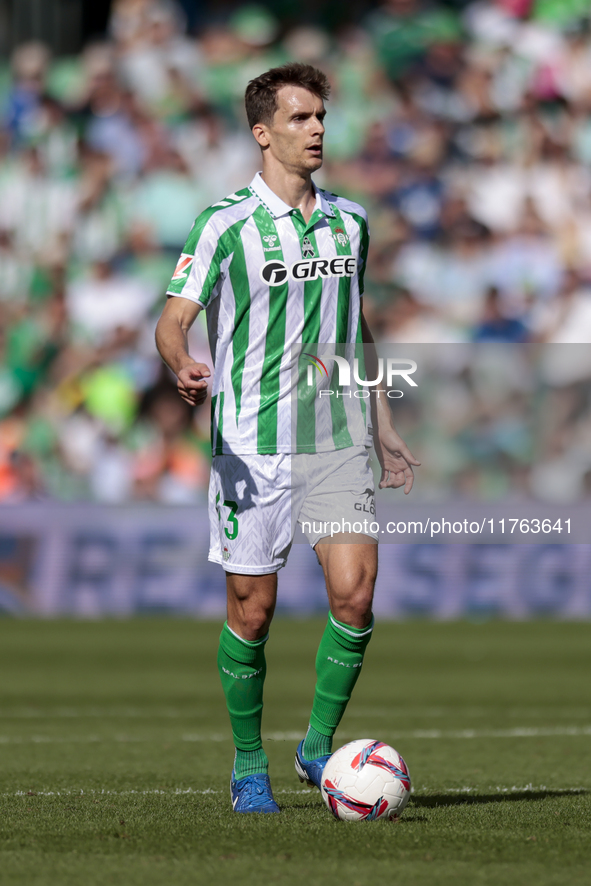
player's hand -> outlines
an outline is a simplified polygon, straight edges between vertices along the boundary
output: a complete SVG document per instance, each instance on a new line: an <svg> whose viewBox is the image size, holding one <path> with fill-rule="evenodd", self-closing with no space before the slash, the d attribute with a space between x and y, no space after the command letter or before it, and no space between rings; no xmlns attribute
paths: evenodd
<svg viewBox="0 0 591 886"><path fill-rule="evenodd" d="M397 432L392 428L379 435L378 445L376 449L382 469L382 475L378 488L398 488L404 486L404 491L407 495L412 489L414 479L413 466L420 466L420 462L415 458Z"/></svg>
<svg viewBox="0 0 591 886"><path fill-rule="evenodd" d="M205 364L195 362L183 368L178 374L177 388L182 399L192 406L197 406L204 402L207 397L207 379L211 374L210 369Z"/></svg>

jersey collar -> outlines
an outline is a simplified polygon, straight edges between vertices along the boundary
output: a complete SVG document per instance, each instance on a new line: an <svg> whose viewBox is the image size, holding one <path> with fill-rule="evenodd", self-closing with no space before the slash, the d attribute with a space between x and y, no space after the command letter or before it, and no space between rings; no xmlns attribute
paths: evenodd
<svg viewBox="0 0 591 886"><path fill-rule="evenodd" d="M293 211L293 208L287 204L269 188L262 178L260 172L257 172L250 185L250 189L257 197L273 218L279 218L283 216L288 215ZM334 210L325 197L324 192L319 189L312 182L316 196L316 204L314 212L319 212L334 219L335 215Z"/></svg>

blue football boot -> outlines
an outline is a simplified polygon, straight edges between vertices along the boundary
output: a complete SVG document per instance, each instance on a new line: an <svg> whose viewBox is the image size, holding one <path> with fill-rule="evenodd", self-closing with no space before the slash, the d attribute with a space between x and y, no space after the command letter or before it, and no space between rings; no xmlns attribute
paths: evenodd
<svg viewBox="0 0 591 886"><path fill-rule="evenodd" d="M302 740L298 746L295 757L295 766L296 772L301 782L306 781L308 785L315 786L320 789L322 776L326 764L330 758L331 754L325 755L310 761L305 759L303 755L303 748L304 740Z"/></svg>
<svg viewBox="0 0 591 886"><path fill-rule="evenodd" d="M267 774L258 774L247 776L237 781L233 770L231 781L231 798L234 811L242 813L279 813L280 809L273 798L269 777Z"/></svg>

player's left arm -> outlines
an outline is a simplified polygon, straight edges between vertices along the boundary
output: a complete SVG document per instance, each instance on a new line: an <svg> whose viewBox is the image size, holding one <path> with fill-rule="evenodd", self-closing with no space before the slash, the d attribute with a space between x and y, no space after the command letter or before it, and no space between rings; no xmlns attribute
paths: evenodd
<svg viewBox="0 0 591 886"><path fill-rule="evenodd" d="M370 389L373 394L371 399L372 409L372 420L374 427L374 445L382 471L379 488L396 488L404 486L405 495L411 491L414 480L413 466L420 466L420 462L414 457L403 440L395 429L386 391L379 385ZM363 314L363 304L361 299L360 310L363 344L369 346L364 348L369 378L377 378L377 355L373 337Z"/></svg>

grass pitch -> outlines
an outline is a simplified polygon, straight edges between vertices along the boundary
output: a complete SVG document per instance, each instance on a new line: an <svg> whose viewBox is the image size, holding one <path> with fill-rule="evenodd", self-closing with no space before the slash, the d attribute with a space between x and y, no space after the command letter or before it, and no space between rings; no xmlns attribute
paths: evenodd
<svg viewBox="0 0 591 886"><path fill-rule="evenodd" d="M303 790L292 769L295 748L306 727L313 689L315 652L323 621L275 621L267 648L268 670L264 732L274 790L283 813L278 816L238 816L231 812L228 787L233 749L215 664L219 624L174 620L52 622L0 621L0 805L0 883L77 885L292 884L312 886L363 886L374 882L466 886L534 883L538 886L591 883L591 625L579 623L378 623L352 703L338 733L336 746L357 737L379 738L393 744L406 758L415 787L401 822L341 823L332 820L317 791Z"/></svg>

